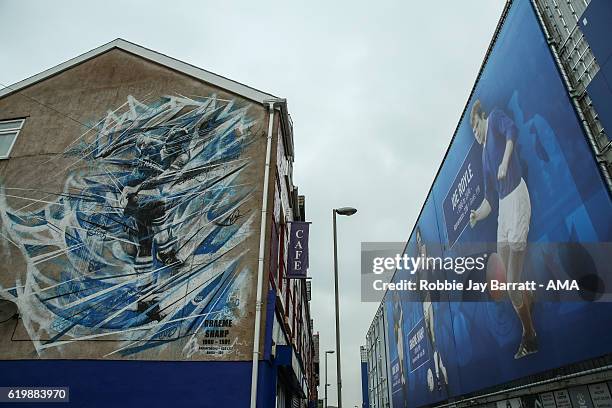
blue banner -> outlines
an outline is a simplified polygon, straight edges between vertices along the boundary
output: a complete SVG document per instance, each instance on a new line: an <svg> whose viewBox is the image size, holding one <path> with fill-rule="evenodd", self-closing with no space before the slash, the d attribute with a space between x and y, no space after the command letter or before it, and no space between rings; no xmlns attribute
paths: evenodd
<svg viewBox="0 0 612 408"><path fill-rule="evenodd" d="M475 204L481 202L484 196L484 192L482 166L482 150L479 144L474 142L459 171L443 203L444 216L447 236L451 248L469 223L470 209L474 208Z"/></svg>
<svg viewBox="0 0 612 408"><path fill-rule="evenodd" d="M460 257L462 249L474 244L477 251L500 260L500 279L522 281L536 276L541 280L566 276L583 277L586 269L589 278L600 279L608 260L591 251L585 243L612 242L612 202L530 2L514 0L477 84L407 245L406 253L411 256ZM394 407L417 407L435 403L612 352L612 303L534 301L521 293L504 292L501 300L486 302L458 302L429 291L417 293L387 293L385 298L389 337L389 357L392 373L392 399ZM411 276L396 271L393 281L419 279L419 275L438 272L422 270ZM508 262L505 254L522 259L524 266ZM540 250L532 252L525 249L529 243L565 245L533 245ZM441 279L457 278L454 271L448 271Z"/></svg>

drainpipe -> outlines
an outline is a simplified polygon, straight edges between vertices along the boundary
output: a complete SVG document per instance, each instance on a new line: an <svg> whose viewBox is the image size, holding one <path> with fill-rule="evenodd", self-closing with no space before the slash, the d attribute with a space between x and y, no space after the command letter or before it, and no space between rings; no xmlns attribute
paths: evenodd
<svg viewBox="0 0 612 408"><path fill-rule="evenodd" d="M267 220L268 200L268 188L270 172L271 151L274 115L274 106L277 100L268 100L263 103L268 105L269 117L264 174L262 197L261 221L259 247L257 278L257 287L254 335L252 365L252 374L251 389L250 408L256 408L257 403L258 370L261 326L264 274L265 245Z"/></svg>

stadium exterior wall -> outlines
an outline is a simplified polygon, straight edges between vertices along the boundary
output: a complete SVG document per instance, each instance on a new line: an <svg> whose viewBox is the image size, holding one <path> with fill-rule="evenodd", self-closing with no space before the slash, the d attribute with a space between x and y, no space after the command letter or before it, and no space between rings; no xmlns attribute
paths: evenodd
<svg viewBox="0 0 612 408"><path fill-rule="evenodd" d="M529 213L523 242L565 247L569 244L579 249L571 253L554 254L554 265L569 276L578 276L568 260L579 259L580 266L590 265L589 272L606 280L607 262L584 247L592 242L608 244L612 241L612 204L610 194L608 149L602 142L606 132L596 120L598 106L589 102L588 83L598 72L587 62L579 74L567 70L572 57L560 55L558 40L549 30L555 24L548 19L570 9L574 27L580 18L575 9L586 10L590 7L572 8L572 2L515 1L507 3L459 123L405 249L407 255L462 256L460 243L478 243L486 255L493 255L499 248L498 219L508 219L499 186L487 181L489 170L483 167L483 148L473 130L472 111L485 118L506 121L515 150L517 186L526 185ZM610 403L612 310L610 303L592 302L535 302L530 313L531 325L537 333L537 342L525 342L525 315L517 316L509 299L498 302L458 302L430 292L423 294L387 293L383 301L384 317L376 315L373 326L380 320L386 322L389 406L398 407L443 406L574 407L599 406ZM467 204L456 211L450 204L450 192L469 168L474 176L467 188ZM543 253L525 256L525 270L547 273L546 266L537 260L552 260ZM475 210L485 198L491 201L491 215L476 219L474 226L468 225L470 210ZM425 357L410 354L414 346L426 351ZM581 40L580 54L589 54L588 44ZM396 271L395 280L412 278ZM422 338L412 336L420 330L428 334ZM370 387L370 401L377 398ZM570 37L578 30L569 26ZM585 80L581 89L575 84Z"/></svg>

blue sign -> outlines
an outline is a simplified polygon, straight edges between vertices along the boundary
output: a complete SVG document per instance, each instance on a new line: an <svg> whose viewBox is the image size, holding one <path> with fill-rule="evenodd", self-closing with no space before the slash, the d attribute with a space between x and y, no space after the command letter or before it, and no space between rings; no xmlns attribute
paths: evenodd
<svg viewBox="0 0 612 408"><path fill-rule="evenodd" d="M418 324L414 326L410 332L408 337L409 351L411 371L418 369L430 359L430 353L428 339L428 335L426 332L427 328L422 319Z"/></svg>
<svg viewBox="0 0 612 408"><path fill-rule="evenodd" d="M484 196L482 168L482 149L478 143L474 142L459 171L443 203L444 217L449 246L452 247L469 223L470 211L474 209L482 200Z"/></svg>

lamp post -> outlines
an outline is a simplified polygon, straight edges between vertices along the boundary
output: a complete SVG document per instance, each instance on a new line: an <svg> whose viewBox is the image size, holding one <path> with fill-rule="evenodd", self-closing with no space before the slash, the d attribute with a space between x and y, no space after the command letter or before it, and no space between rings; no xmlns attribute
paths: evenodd
<svg viewBox="0 0 612 408"><path fill-rule="evenodd" d="M330 384L328 382L327 362L327 356L328 354L332 354L335 352L332 350L327 350L329 351L325 351L325 401L324 408L327 408L327 389Z"/></svg>
<svg viewBox="0 0 612 408"><path fill-rule="evenodd" d="M338 408L342 408L342 393L341 389L342 385L341 376L341 363L340 340L339 317L339 305L338 282L337 243L336 220L336 214L347 216L351 216L357 212L356 208L346 207L333 209L333 224L334 246L334 266L335 288L335 318L336 340L336 349L337 355L336 359L337 363L337 394Z"/></svg>

